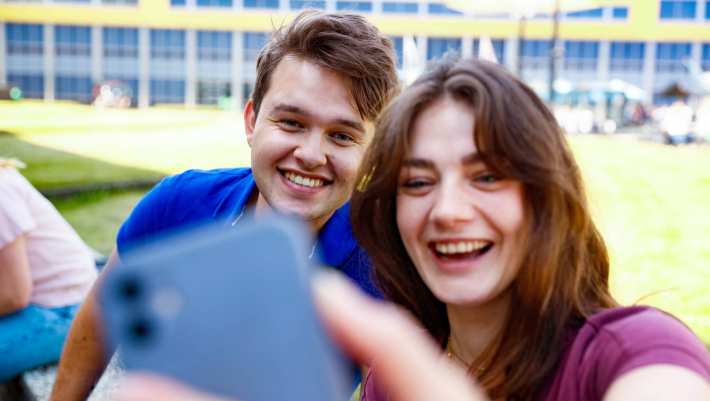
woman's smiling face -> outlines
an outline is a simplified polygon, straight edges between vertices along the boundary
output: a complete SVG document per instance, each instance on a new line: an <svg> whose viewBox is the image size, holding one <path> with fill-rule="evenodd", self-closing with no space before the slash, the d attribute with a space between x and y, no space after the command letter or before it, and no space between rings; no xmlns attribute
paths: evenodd
<svg viewBox="0 0 710 401"><path fill-rule="evenodd" d="M526 219L522 184L518 181L499 176L492 172L481 159L474 142L474 112L472 106L445 95L426 106L415 118L410 131L410 147L400 171L397 199L397 225L405 247L419 274L434 295L444 303L454 305L483 305L504 294L518 273L523 245L522 234Z"/></svg>

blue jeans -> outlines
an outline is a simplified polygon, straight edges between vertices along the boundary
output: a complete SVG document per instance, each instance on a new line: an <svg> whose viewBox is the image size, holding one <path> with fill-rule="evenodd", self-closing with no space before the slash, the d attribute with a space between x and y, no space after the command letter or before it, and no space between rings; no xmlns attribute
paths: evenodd
<svg viewBox="0 0 710 401"><path fill-rule="evenodd" d="M58 361L68 331L79 305L51 308L34 305L30 305L26 308L11 314L0 317L0 383L6 382L15 376L27 370Z"/></svg>

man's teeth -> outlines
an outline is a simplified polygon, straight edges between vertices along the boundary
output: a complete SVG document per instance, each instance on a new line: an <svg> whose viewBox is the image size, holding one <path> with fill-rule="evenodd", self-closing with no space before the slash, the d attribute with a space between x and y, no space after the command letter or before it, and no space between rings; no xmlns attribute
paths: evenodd
<svg viewBox="0 0 710 401"><path fill-rule="evenodd" d="M458 242L435 243L435 248L438 253L445 254L458 254L469 253L480 250L489 244L485 241L460 241Z"/></svg>
<svg viewBox="0 0 710 401"><path fill-rule="evenodd" d="M323 186L323 180L301 176L297 174L290 172L286 172L285 177L290 181L302 186L311 187L319 187Z"/></svg>

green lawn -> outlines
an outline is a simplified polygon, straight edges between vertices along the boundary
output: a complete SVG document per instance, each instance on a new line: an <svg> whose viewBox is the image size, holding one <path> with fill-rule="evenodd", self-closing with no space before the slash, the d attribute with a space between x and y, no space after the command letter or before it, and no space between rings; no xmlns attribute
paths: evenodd
<svg viewBox="0 0 710 401"><path fill-rule="evenodd" d="M710 298L705 295L710 286L707 262L710 256L710 146L677 148L616 138L588 136L574 136L571 141L587 179L593 213L608 243L612 257L612 285L614 293L622 303L649 303L679 315L710 345ZM96 110L83 106L35 102L21 103L0 102L0 152L0 156L16 156L28 162L27 176L39 187L53 188L58 186L153 178L193 167L205 168L249 164L249 152L241 128L241 117L233 113L208 110ZM59 209L89 244L105 253L110 250L117 227L143 193L135 192L94 192L77 198L54 201Z"/></svg>

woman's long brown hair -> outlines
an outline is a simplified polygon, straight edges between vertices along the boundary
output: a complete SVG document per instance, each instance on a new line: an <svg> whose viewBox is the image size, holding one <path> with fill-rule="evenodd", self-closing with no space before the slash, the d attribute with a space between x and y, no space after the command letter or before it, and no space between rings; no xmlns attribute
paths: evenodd
<svg viewBox="0 0 710 401"><path fill-rule="evenodd" d="M422 76L399 96L385 111L377 126L374 140L366 156L360 172L361 184L350 202L354 234L373 260L375 280L387 298L409 310L444 347L450 333L445 305L434 296L419 276L403 245L396 223L396 201L400 168L409 148L410 128L420 112L438 98L448 96L471 105L474 111L474 129L472 133L478 151L489 168L523 184L528 219L520 270L510 289L513 305L498 340L484 351L480 361L487 369L476 378L493 399L530 400L541 390L556 368L565 349L570 331L580 326L588 316L602 309L617 305L608 290L609 261L606 247L600 234L591 220L580 172L562 131L550 111L532 90L498 65L476 60L447 61L441 63Z"/></svg>

